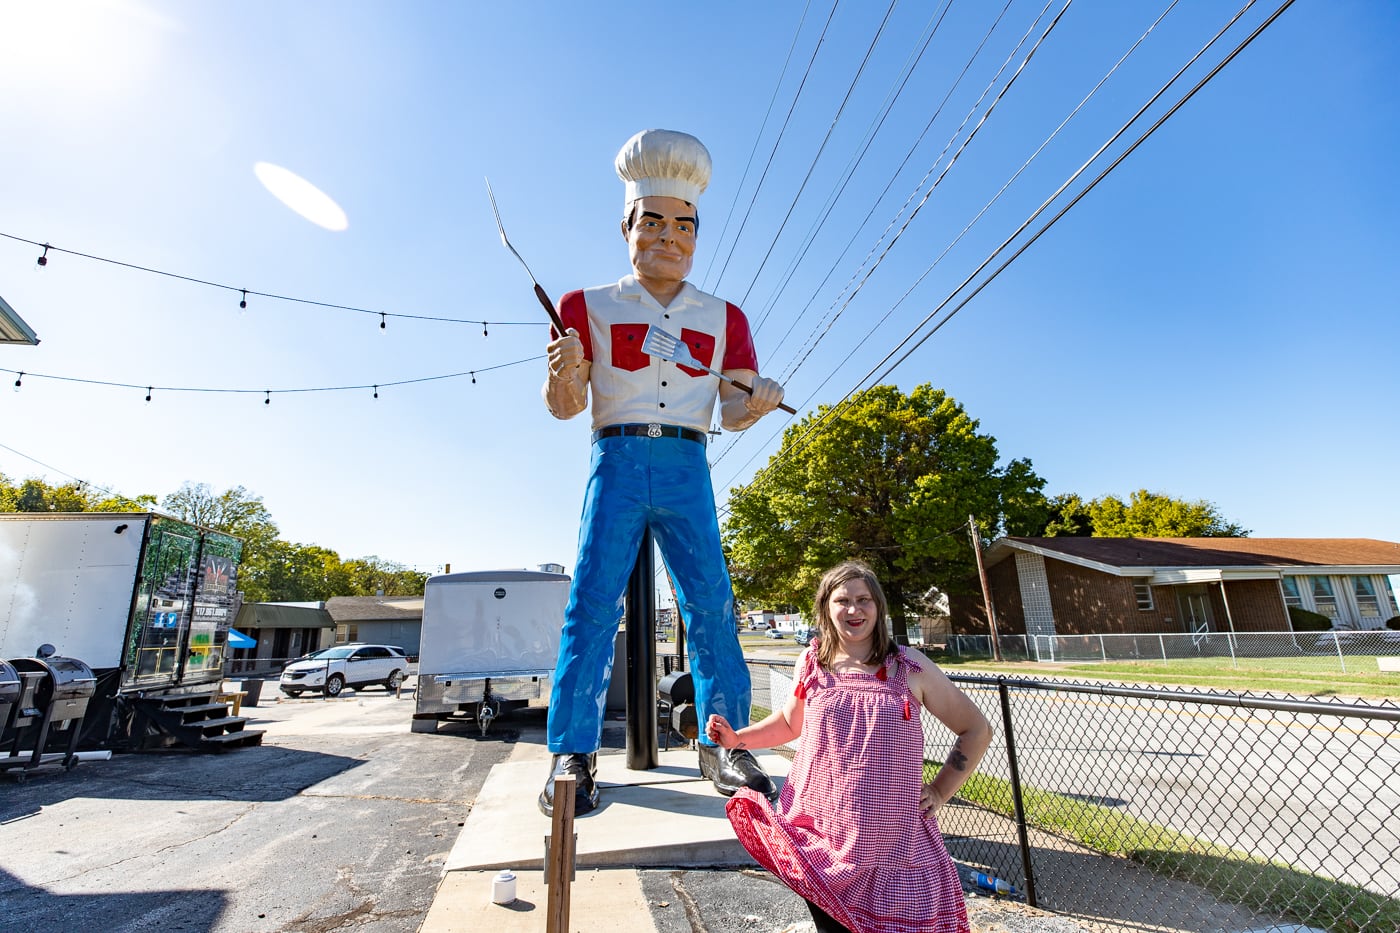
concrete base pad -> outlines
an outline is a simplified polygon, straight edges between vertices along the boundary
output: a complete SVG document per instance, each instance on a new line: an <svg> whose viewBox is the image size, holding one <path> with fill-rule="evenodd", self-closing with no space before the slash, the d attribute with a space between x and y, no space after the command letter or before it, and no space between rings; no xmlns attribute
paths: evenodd
<svg viewBox="0 0 1400 933"><path fill-rule="evenodd" d="M516 900L507 906L491 903L495 871L450 871L443 878L437 896L418 933L461 933L465 931L491 931L495 933L538 933L545 929L549 895L541 871L516 871ZM630 870L580 871L570 887L570 930L607 930L611 933L652 933L656 931L637 873Z"/></svg>
<svg viewBox="0 0 1400 933"><path fill-rule="evenodd" d="M658 769L629 771L624 754L599 754L598 764L599 808L576 820L576 864L581 877L585 868L633 868L651 866L703 866L752 864L752 860L738 842L723 809L727 801L699 774L697 752L689 747L660 752ZM551 821L538 810L537 797L548 776L548 761L527 760L502 763L492 769L445 864L445 872L486 872L496 869L543 871L544 839L550 834ZM754 756L779 785L788 773L789 761L777 753L762 751ZM489 881L482 902L489 902Z"/></svg>

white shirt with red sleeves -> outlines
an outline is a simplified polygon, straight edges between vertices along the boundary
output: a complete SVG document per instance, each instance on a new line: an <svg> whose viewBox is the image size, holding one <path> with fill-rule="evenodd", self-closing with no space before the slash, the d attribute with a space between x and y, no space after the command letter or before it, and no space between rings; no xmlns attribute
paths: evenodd
<svg viewBox="0 0 1400 933"><path fill-rule="evenodd" d="M586 358L591 364L589 380L592 397L592 422L594 430L614 424L659 422L706 431L710 428L720 380L706 371L685 367L646 355L641 350L648 326L653 325L681 339L694 359L718 371L741 369L758 372L757 360L747 319L737 306L703 292L687 282L668 306L664 307L629 274L616 283L565 294L559 306L563 323L579 333Z"/></svg>

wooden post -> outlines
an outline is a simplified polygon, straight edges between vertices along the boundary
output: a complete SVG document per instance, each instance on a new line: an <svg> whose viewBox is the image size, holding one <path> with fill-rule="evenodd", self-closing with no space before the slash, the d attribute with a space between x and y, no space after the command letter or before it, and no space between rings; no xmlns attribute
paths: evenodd
<svg viewBox="0 0 1400 933"><path fill-rule="evenodd" d="M570 910L570 886L573 872L574 854L574 827L575 775L556 775L549 852L544 874L548 892L546 923L547 933L568 933Z"/></svg>
<svg viewBox="0 0 1400 933"><path fill-rule="evenodd" d="M977 528L974 517L970 513L969 518L969 528L976 559L980 582L987 614L993 659L997 661L1002 660L1000 654L996 619L983 560L981 547L980 534Z"/></svg>

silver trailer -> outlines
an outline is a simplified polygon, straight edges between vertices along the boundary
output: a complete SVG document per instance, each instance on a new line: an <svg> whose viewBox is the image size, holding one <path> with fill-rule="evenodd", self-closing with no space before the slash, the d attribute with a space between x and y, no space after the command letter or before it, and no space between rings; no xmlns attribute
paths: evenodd
<svg viewBox="0 0 1400 933"><path fill-rule="evenodd" d="M425 586L416 704L412 732L435 732L439 721L474 718L484 733L496 716L547 695L557 659L559 639L571 578L561 573L520 570L450 573L429 578Z"/></svg>

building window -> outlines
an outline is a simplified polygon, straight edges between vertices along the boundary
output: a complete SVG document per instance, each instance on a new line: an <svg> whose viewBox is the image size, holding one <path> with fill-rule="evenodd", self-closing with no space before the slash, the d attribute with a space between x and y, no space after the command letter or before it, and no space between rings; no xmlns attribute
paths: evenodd
<svg viewBox="0 0 1400 933"><path fill-rule="evenodd" d="M1378 597L1370 579L1362 576L1352 577L1354 591L1360 618L1379 618L1381 614Z"/></svg>
<svg viewBox="0 0 1400 933"><path fill-rule="evenodd" d="M1299 588L1297 578L1292 576L1282 576L1282 588L1286 607L1291 607L1300 609L1304 608L1301 594Z"/></svg>
<svg viewBox="0 0 1400 933"><path fill-rule="evenodd" d="M1316 576L1311 578L1311 587L1315 611L1336 620L1338 614L1337 601L1329 578L1324 576Z"/></svg>
<svg viewBox="0 0 1400 933"><path fill-rule="evenodd" d="M1134 584L1134 593L1138 610L1149 611L1154 609L1152 590L1150 584Z"/></svg>

